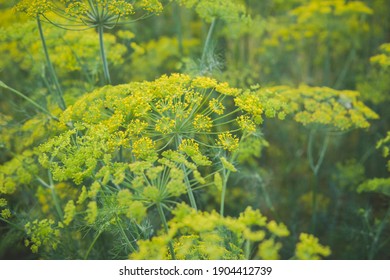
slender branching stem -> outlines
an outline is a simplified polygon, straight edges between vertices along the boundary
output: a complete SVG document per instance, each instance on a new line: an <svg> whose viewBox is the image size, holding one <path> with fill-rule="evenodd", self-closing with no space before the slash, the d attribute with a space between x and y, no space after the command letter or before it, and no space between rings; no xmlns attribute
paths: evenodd
<svg viewBox="0 0 390 280"><path fill-rule="evenodd" d="M375 256L376 251L377 253L378 247L378 243L381 235L385 227L388 222L388 220L390 217L390 207L389 207L386 212L386 213L381 222L377 230L376 231L371 247L369 252L368 259L372 260Z"/></svg>
<svg viewBox="0 0 390 280"><path fill-rule="evenodd" d="M220 211L220 215L223 216L224 216L224 209L226 193L227 186L227 182L231 172L230 170L226 170L225 168L223 176L223 182L221 194Z"/></svg>
<svg viewBox="0 0 390 280"><path fill-rule="evenodd" d="M1 217L0 216L0 221L2 221L13 227L18 230L23 231L24 231L24 228L16 224L9 221L8 220Z"/></svg>
<svg viewBox="0 0 390 280"><path fill-rule="evenodd" d="M190 203L191 207L197 210L197 205L193 191L189 180L187 175L184 176L186 177L184 178ZM183 163L182 165L182 169L184 172L186 174L186 169Z"/></svg>
<svg viewBox="0 0 390 280"><path fill-rule="evenodd" d="M104 231L100 230L99 230L96 235L88 249L84 257L84 260L87 260L90 253L95 244L102 233Z"/></svg>
<svg viewBox="0 0 390 280"><path fill-rule="evenodd" d="M250 259L251 251L251 241L247 239L246 238L244 245L245 258L248 260Z"/></svg>
<svg viewBox="0 0 390 280"><path fill-rule="evenodd" d="M224 168L223 169L223 176L222 180L223 180L221 195L220 210L220 215L223 216L224 216L224 212L225 206L224 208L225 202L225 198L226 194L227 184L231 171ZM232 154L229 161L233 163L236 159L238 155L239 150L237 150L232 153ZM240 142L240 143L248 136L245 132L241 137Z"/></svg>
<svg viewBox="0 0 390 280"><path fill-rule="evenodd" d="M197 205L193 191L191 185L190 181L189 181L186 168L184 164L181 164L181 168L183 171L185 175L184 179L187 190L187 192L189 199L191 207L197 210ZM176 136L178 137L175 137L175 142L176 148L177 150L179 146L181 141L181 137L180 136Z"/></svg>
<svg viewBox="0 0 390 280"><path fill-rule="evenodd" d="M321 148L317 162L314 161L313 151L314 149L313 144L316 132L316 130L312 129L309 134L308 147L308 151L307 151L309 163L314 175L314 181L312 185L312 211L311 228L313 234L315 233L317 220L317 203L318 189L319 181L318 174L321 166L325 157L329 142L329 135L327 134L322 144Z"/></svg>
<svg viewBox="0 0 390 280"><path fill-rule="evenodd" d="M315 176L317 176L320 168L323 162L328 147L329 141L329 137L328 133L325 137L320 152L319 157L316 163L314 161L313 151L314 149L313 145L316 132L316 130L312 129L309 134L308 153L309 163L312 170Z"/></svg>
<svg viewBox="0 0 390 280"><path fill-rule="evenodd" d="M54 83L55 89L56 87L57 97L57 101L59 106L62 110L66 110L66 105L64 100L63 98L63 94L62 89L60 85L55 71L49 55L47 46L41 23L40 17L38 14L37 19L37 23L41 41L44 52L45 57L49 72Z"/></svg>
<svg viewBox="0 0 390 280"><path fill-rule="evenodd" d="M63 214L62 208L61 208L59 200L57 195L55 191L54 185L51 183L47 183L42 179L39 177L37 177L37 180L45 187L49 189L50 189L51 193L55 208L60 219L63 220L64 215Z"/></svg>
<svg viewBox="0 0 390 280"><path fill-rule="evenodd" d="M213 36L215 31L218 19L216 18L215 17L212 21L210 26L208 32L204 46L201 58L201 67L202 71L206 68L207 62L207 56L209 55L211 47L212 39Z"/></svg>
<svg viewBox="0 0 390 280"><path fill-rule="evenodd" d="M100 53L103 66L103 69L105 81L106 84L111 84L111 80L109 71L107 59L105 51L104 42L104 28L103 24L99 24L97 28L99 36L99 39Z"/></svg>
<svg viewBox="0 0 390 280"><path fill-rule="evenodd" d="M158 202L157 204L156 202L157 209L161 220L164 227L165 232L168 234L169 230L167 222L162 206L160 202ZM170 250L172 259L175 260L176 258L173 246L172 241L169 241L168 245Z"/></svg>
<svg viewBox="0 0 390 280"><path fill-rule="evenodd" d="M47 109L43 107L39 104L24 94L17 90L8 86L4 82L0 81L0 87L2 87L9 90L17 95L21 97L27 101L40 111L45 114L49 116L53 119L58 121L58 118L52 115Z"/></svg>
<svg viewBox="0 0 390 280"><path fill-rule="evenodd" d="M354 60L356 56L356 51L355 46L353 46L348 55L347 59L346 59L343 67L339 75L337 75L337 79L333 87L333 88L338 89L340 89L350 69L353 64Z"/></svg>
<svg viewBox="0 0 390 280"><path fill-rule="evenodd" d="M121 221L117 214L116 215L116 221L119 227L121 233L126 242L132 251L133 252L135 252L136 251L134 247L131 243L126 234L121 224Z"/></svg>
<svg viewBox="0 0 390 280"><path fill-rule="evenodd" d="M174 8L174 17L176 29L177 36L178 42L178 48L180 56L183 56L183 36L182 27L181 16L181 12L179 4L175 3Z"/></svg>

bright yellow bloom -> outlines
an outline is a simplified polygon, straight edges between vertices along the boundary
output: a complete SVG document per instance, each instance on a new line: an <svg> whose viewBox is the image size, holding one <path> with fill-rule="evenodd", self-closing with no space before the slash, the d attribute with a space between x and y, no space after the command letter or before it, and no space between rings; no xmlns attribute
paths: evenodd
<svg viewBox="0 0 390 280"><path fill-rule="evenodd" d="M238 149L239 145L239 139L234 135L233 135L229 132L224 132L226 133L218 134L218 136L217 145L222 146L222 148L231 152L232 152Z"/></svg>

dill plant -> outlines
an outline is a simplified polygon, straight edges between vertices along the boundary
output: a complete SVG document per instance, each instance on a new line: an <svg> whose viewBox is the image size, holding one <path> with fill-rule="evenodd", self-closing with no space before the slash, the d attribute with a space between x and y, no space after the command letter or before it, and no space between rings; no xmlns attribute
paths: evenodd
<svg viewBox="0 0 390 280"><path fill-rule="evenodd" d="M34 106L40 112L21 125L10 128L11 120L0 113L0 126L9 128L0 138L11 152L0 166L0 221L24 235L24 245L42 258L85 258L176 259L318 259L331 256L331 248L320 244L319 238L295 228L291 229L275 215L275 221L248 206L235 217L228 216L226 198L235 195L232 191L234 175L246 171L243 162L257 153L268 143L262 132L269 119L291 120L308 128L307 154L308 165L317 181L313 184L311 197L304 197L302 201L311 200L312 229L311 233L315 232L319 204L318 178L332 135L354 129L368 129L371 121L379 116L361 101L358 92L311 86L252 86L248 88L236 88L210 77L181 74L163 75L153 81L131 82L127 84L111 85L106 48L107 40L120 49L113 36L103 33L121 24L133 22L130 18L139 9L141 18L162 11L162 4L158 0L129 2L121 0L73 1L21 1L15 9L25 12L36 20L46 62L57 94L59 110L43 106L33 99L1 82L1 87L18 95ZM42 22L53 24L45 30L64 29L62 34L73 44L77 44L78 35L71 35L71 30L78 30L93 37L95 28L98 34L100 56L106 86L84 91L65 105L62 91L56 72L61 64L64 72L77 70L87 74L79 58L93 58L94 54L76 57L77 62L63 58L51 50L42 28ZM205 40L200 63L201 74L211 74L213 66L212 42L218 22L233 23L250 21L245 5L232 1L197 1L177 0L178 4L194 9L198 16L210 24ZM372 11L359 2L348 5L341 1L330 1L322 5L314 1L290 12L304 27L307 19L318 12L329 14L328 4L343 16L350 14L369 15ZM162 39L139 45L131 44L134 59L145 50L157 49L157 45L177 44L179 50L171 50L167 56L173 56L184 53L185 40ZM388 179L374 179L360 184L359 192L371 191L387 193ZM378 251L380 238L387 224L388 211L375 231L368 258L373 258ZM215 209L204 209L203 194L219 202ZM378 144L388 156L388 136ZM371 59L386 68L388 63L382 56ZM133 39L134 34L118 32L117 36ZM156 68L163 64L162 60L149 63ZM341 74L335 85L341 84L344 78ZM319 157L315 156L315 148L319 148ZM317 136L324 133L324 142ZM148 52L144 60L151 60ZM305 14L307 6L312 12ZM381 49L388 52L386 44Z"/></svg>
<svg viewBox="0 0 390 280"><path fill-rule="evenodd" d="M157 13L162 11L163 7L159 0L147 0L134 2L122 0L83 0L73 1L63 0L53 1L41 0L27 1L23 0L16 5L16 9L36 18L39 31L47 63L59 95L62 98L62 91L49 56L48 50L42 28L41 17L50 23L60 28L71 30L75 30L96 29L99 36L100 53L103 69L105 83L110 85L111 81L104 42L104 29L112 29L117 25L132 22L131 20L120 20L134 14L136 9L140 9L147 12L139 18L145 17L148 13ZM60 99L60 105L64 110L65 106L64 101Z"/></svg>
<svg viewBox="0 0 390 280"><path fill-rule="evenodd" d="M182 74L176 74L169 76L164 76L152 82L135 82L123 85L103 87L83 96L59 116L59 124L64 130L27 154L26 160L38 161L42 169L35 170L37 182L52 192L52 204L57 213L58 224L51 222L53 234L70 229L82 229L94 232L92 244L85 244L84 258L88 258L99 238L106 233L117 235L126 242L123 253L141 252L146 243L137 241L136 236L142 236L142 223L151 223L157 230L161 226L164 232L156 238L167 245L169 258L185 257L174 248L184 240L176 240L170 230L178 228L176 223L167 219L181 201L188 201L196 215L198 207L196 192L216 189L220 197L220 208L215 217L224 220L225 199L231 173L237 172L237 158L248 139L260 137L259 129L264 117L284 119L288 114L304 124L323 122L324 116L316 117L316 111L311 112L310 107L305 108L310 118L302 119L299 103L293 107L289 99L302 92L286 88L241 90L207 77L192 77ZM329 93L322 98L334 106L339 106L338 96L348 95L360 118L354 118L351 110L339 109L347 122L340 122L344 127L367 125L366 119L375 118L376 114L355 100L355 94L313 88L305 90L309 92L321 90ZM262 258L278 258L281 245L273 239L250 239L239 236L236 245L229 249L236 252L231 258L239 257L247 245L246 258L252 257L251 241L264 241L259 246L258 256ZM200 248L217 239L222 249L225 240L214 231L224 230L224 226L217 223L209 229L210 240L203 244L195 235L188 240ZM273 235L283 237L289 235L285 226L278 228L272 220L267 226ZM57 182L66 183L72 196L63 197L55 191ZM196 253L199 258L221 258L225 251L215 248L215 255ZM36 253L44 243L35 242L36 236L32 235L27 242ZM157 210L160 221L153 225L151 215ZM311 94L303 92L303 98L298 99L303 106ZM323 100L312 99L321 106ZM324 256L329 255L328 251L324 249ZM6 192L15 192L14 187ZM134 228L129 233L124 230ZM232 110L226 111L228 105ZM328 113L333 115L335 110ZM30 176L29 181L35 180Z"/></svg>

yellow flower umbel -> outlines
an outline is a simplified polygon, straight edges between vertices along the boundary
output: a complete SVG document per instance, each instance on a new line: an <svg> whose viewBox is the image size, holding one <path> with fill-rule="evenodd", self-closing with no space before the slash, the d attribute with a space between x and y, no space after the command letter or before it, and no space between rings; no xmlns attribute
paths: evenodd
<svg viewBox="0 0 390 280"><path fill-rule="evenodd" d="M280 250L282 249L285 237L289 235L288 229L282 224L278 224L274 221L267 222L267 218L262 215L259 210L254 210L250 207L245 209L238 218L228 217L223 217L214 211L208 212L196 211L183 203L178 205L173 211L173 217L168 223L169 227L169 231L164 234L161 233L150 240L137 242L139 246L138 250L130 255L130 259L170 259L172 256L168 249L169 242L172 241L176 259L192 259L199 260L222 259L232 260L245 259L249 259L253 257L267 260L280 259ZM297 245L297 255L302 258L302 252L309 253L305 256L317 257L328 256L330 252L329 248L325 247L318 243L318 239L301 233L301 240ZM256 256L251 255L255 248L257 248ZM294 251L289 253L293 255ZM311 247L310 251L307 247Z"/></svg>
<svg viewBox="0 0 390 280"><path fill-rule="evenodd" d="M322 257L326 257L330 255L331 251L329 247L319 244L319 239L311 235L305 233L301 233L299 238L300 242L296 245L296 249L295 254L296 258L302 260L317 260L321 258Z"/></svg>
<svg viewBox="0 0 390 280"><path fill-rule="evenodd" d="M147 137L143 137L133 143L133 150L132 150L135 156L140 159L154 161L156 158L155 144L152 139L151 139Z"/></svg>
<svg viewBox="0 0 390 280"><path fill-rule="evenodd" d="M29 238L25 240L25 245L30 248L33 253L37 253L42 246L44 250L55 250L60 242L59 237L60 237L60 233L59 229L55 226L55 222L50 219L45 219L41 220L34 220L33 222L29 222L25 225L25 229L27 234Z"/></svg>
<svg viewBox="0 0 390 280"><path fill-rule="evenodd" d="M30 1L26 0L22 0L15 6L15 10L24 12L28 15L32 17L36 17L37 15L44 14L48 12L53 10L55 7L54 1L48 0L34 0Z"/></svg>
<svg viewBox="0 0 390 280"><path fill-rule="evenodd" d="M359 93L355 91L345 90L340 91L325 87L310 87L302 84L299 88L292 88L283 86L260 89L257 94L260 102L261 99L265 107L266 115L273 116L282 114L283 119L287 115L292 115L295 121L306 126L315 125L320 125L331 129L344 130L355 128L368 128L370 125L369 121L378 118L378 115L359 100ZM250 110L250 106L242 104L244 110Z"/></svg>
<svg viewBox="0 0 390 280"><path fill-rule="evenodd" d="M42 0L36 0L30 1L26 0L22 0L15 6L16 10L24 12L31 16L42 15L58 25L64 24L66 28L66 22L57 21L63 18L67 19L72 22L72 27L75 28L85 26L94 27L98 24L103 23L106 28L110 28L118 23L121 17L126 17L135 13L135 9L140 9L148 12L149 13L158 13L162 11L163 7L160 1L156 0L144 0L135 4L131 1L121 0L94 0L90 1L84 0L77 0L73 1L67 0L54 1Z"/></svg>
<svg viewBox="0 0 390 280"><path fill-rule="evenodd" d="M239 140L236 136L231 134L230 132L226 132L218 135L218 139L216 143L222 147L224 149L230 152L232 152L238 149L239 144Z"/></svg>

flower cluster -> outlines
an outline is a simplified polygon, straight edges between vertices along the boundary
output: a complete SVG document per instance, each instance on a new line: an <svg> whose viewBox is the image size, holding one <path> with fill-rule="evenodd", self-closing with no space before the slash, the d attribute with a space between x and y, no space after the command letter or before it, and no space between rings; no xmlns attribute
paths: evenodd
<svg viewBox="0 0 390 280"><path fill-rule="evenodd" d="M37 164L34 159L34 154L31 150L26 150L21 154L16 156L12 159L4 164L0 166L0 195L13 194L16 190L17 186L27 184L34 180L34 176L38 173L39 168Z"/></svg>
<svg viewBox="0 0 390 280"><path fill-rule="evenodd" d="M40 247L48 248L51 250L55 250L59 244L59 240L60 232L54 221L49 219L45 219L41 220L34 220L33 222L29 222L25 225L25 229L27 234L29 238L25 240L25 245L31 248L33 253L37 253Z"/></svg>
<svg viewBox="0 0 390 280"><path fill-rule="evenodd" d="M322 257L326 257L330 255L331 253L329 247L319 244L319 239L311 235L305 233L301 233L299 237L300 242L296 245L296 250L295 254L297 259L304 260L317 260L321 258Z"/></svg>
<svg viewBox="0 0 390 280"><path fill-rule="evenodd" d="M172 0L177 2L181 5L183 5L188 8L194 8L197 14L202 18L209 22L210 22L215 18L220 18L228 22L240 21L245 13L245 6L240 3L237 3L237 1L225 0L215 0L211 1L205 0L200 0L196 1L190 0Z"/></svg>
<svg viewBox="0 0 390 280"><path fill-rule="evenodd" d="M358 90L362 92L363 98L375 104L382 104L388 101L389 97L388 93L390 89L390 84L388 81L388 77L390 73L390 43L385 43L380 46L377 54L371 57L370 60L371 67L367 75L362 79L358 85Z"/></svg>
<svg viewBox="0 0 390 280"><path fill-rule="evenodd" d="M0 216L4 219L9 219L11 217L11 213L10 209L6 208L6 207L8 203L6 199L4 198L0 198L0 210L1 208Z"/></svg>
<svg viewBox="0 0 390 280"><path fill-rule="evenodd" d="M297 16L300 23L306 22L311 20L311 17L322 15L335 14L333 15L340 16L346 14L356 13L359 14L371 14L374 12L361 1L346 2L339 0L332 0L330 1L312 1L295 9L291 11L291 14Z"/></svg>
<svg viewBox="0 0 390 280"><path fill-rule="evenodd" d="M357 189L357 192L361 193L362 192L374 192L383 194L386 196L390 197L390 177L385 177L387 178L375 178L367 180L360 184ZM389 158L390 156L390 131L388 131L386 136L381 139L377 142L376 148L378 149L382 149L382 154L384 158ZM390 173L390 158L387 162L387 168Z"/></svg>
<svg viewBox="0 0 390 280"><path fill-rule="evenodd" d="M78 0L74 1L68 0L51 1L45 0L36 0L32 1L22 0L15 6L15 10L27 13L29 16L34 17L41 15L52 21L52 16L55 15L65 18L73 22L73 27L86 25L91 27L102 24L106 27L111 27L117 24L121 17L127 17L135 13L135 9L140 9L152 13L158 13L162 11L163 7L159 0L145 0L134 2L135 1L119 0L92 0L94 1ZM57 24L67 24L55 16L55 20L60 20Z"/></svg>
<svg viewBox="0 0 390 280"><path fill-rule="evenodd" d="M305 125L316 124L330 127L339 130L345 130L353 128L366 128L370 126L369 120L378 119L379 116L358 99L359 93L354 91L346 90L340 91L325 87L311 87L303 85L295 89L285 86L260 89L258 93L260 99L265 97L267 101L262 103L270 107L263 109L266 111L266 115L271 116L277 115L283 118L287 115L292 115L296 121ZM254 102L250 105L254 108L261 104L260 102Z"/></svg>
<svg viewBox="0 0 390 280"><path fill-rule="evenodd" d="M256 251L256 257L263 259L280 259L279 251L282 249L282 239L290 235L289 231L285 225L272 220L268 222L266 217L261 214L258 210L253 210L250 206L243 211L238 218L224 217L215 212L198 212L183 203L179 205L172 211L174 216L169 222L169 226L170 230L166 234L162 234L154 237L150 240L139 242L139 250L130 255L130 259L170 259L172 256L167 247L169 241L173 241L175 258L180 259L243 259L248 258L252 251ZM315 259L321 256L329 256L330 252L329 248L319 244L317 239L311 235L305 234L301 234L300 241L297 245L296 258L301 259ZM245 248L246 243L252 244L250 248Z"/></svg>
<svg viewBox="0 0 390 280"><path fill-rule="evenodd" d="M378 149L382 149L382 154L384 158L389 158L390 156L390 131L388 131L385 137L381 139L377 142L376 148ZM390 160L388 160L387 165L389 172L390 170Z"/></svg>
<svg viewBox="0 0 390 280"><path fill-rule="evenodd" d="M14 8L18 11L24 12L28 15L32 17L36 17L38 15L44 14L48 12L53 10L54 6L54 1L48 0L35 0L31 1L25 0L21 0Z"/></svg>
<svg viewBox="0 0 390 280"><path fill-rule="evenodd" d="M380 46L381 54L376 55L370 58L370 62L373 64L378 64L383 68L385 69L390 67L390 43L385 43L387 44L383 44Z"/></svg>

